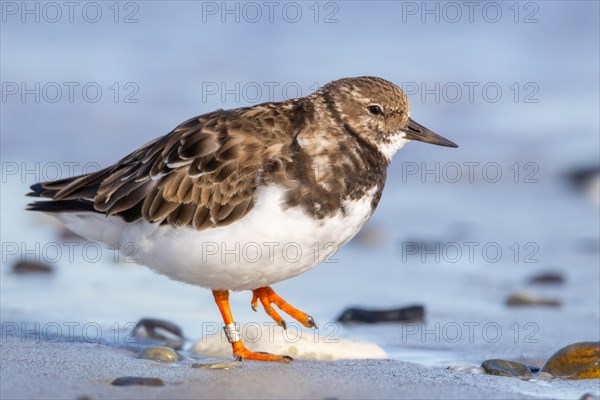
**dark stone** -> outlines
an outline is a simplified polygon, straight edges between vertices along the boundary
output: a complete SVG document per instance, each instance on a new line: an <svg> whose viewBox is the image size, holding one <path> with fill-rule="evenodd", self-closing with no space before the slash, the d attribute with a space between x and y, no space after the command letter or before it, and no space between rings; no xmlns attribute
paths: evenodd
<svg viewBox="0 0 600 400"><path fill-rule="evenodd" d="M134 328L133 335L140 338L149 338L158 340L164 342L166 346L171 347L176 350L181 350L183 346L184 340L182 329L174 323L165 320L150 318L143 318L138 322Z"/></svg>
<svg viewBox="0 0 600 400"><path fill-rule="evenodd" d="M574 187L580 190L584 189L588 186L590 182L597 178L600 173L600 166L589 166L587 167L582 167L574 169L567 173L567 178Z"/></svg>
<svg viewBox="0 0 600 400"><path fill-rule="evenodd" d="M549 272L543 272L533 276L529 280L529 284L562 284L566 281L561 273L555 272L547 271Z"/></svg>
<svg viewBox="0 0 600 400"><path fill-rule="evenodd" d="M120 377L115 379L111 384L117 386L131 386L135 385L144 386L164 386L164 382L161 379L157 378L139 377L127 376L125 377Z"/></svg>
<svg viewBox="0 0 600 400"><path fill-rule="evenodd" d="M382 310L368 310L360 308L351 308L347 309L338 317L337 321L345 323L351 322L362 323L396 322L418 322L423 321L425 312L424 306L420 305L415 305L396 309Z"/></svg>
<svg viewBox="0 0 600 400"><path fill-rule="evenodd" d="M510 377L514 377L524 379L531 379L533 375L532 374L528 367L523 364L516 362L506 360L498 359L491 359L483 362L481 366L488 374L492 375Z"/></svg>
<svg viewBox="0 0 600 400"><path fill-rule="evenodd" d="M53 269L50 265L37 262L21 261L16 263L13 267L13 272L17 274L24 274L45 273L52 273Z"/></svg>
<svg viewBox="0 0 600 400"><path fill-rule="evenodd" d="M600 400L600 396L599 398L597 395L590 393L586 393L579 399L582 400Z"/></svg>
<svg viewBox="0 0 600 400"><path fill-rule="evenodd" d="M571 379L591 379L600 378L600 342L579 342L565 347L554 353L540 371L549 373L558 378Z"/></svg>

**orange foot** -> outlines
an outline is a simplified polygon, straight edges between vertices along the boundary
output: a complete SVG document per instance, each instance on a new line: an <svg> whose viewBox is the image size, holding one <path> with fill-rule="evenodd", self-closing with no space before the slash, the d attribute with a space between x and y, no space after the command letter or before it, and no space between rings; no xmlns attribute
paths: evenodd
<svg viewBox="0 0 600 400"><path fill-rule="evenodd" d="M226 290L213 290L213 295L216 303L219 308L225 324L225 333L232 346L234 357L239 360L252 360L261 361L282 362L286 363L292 361L292 358L288 356L278 356L266 353L257 353L249 351L244 345L241 339L239 328L234 322L229 303L229 292Z"/></svg>
<svg viewBox="0 0 600 400"><path fill-rule="evenodd" d="M235 358L240 361L243 360L268 361L275 362L281 362L288 363L294 360L290 356L280 356L274 355L267 353L259 353L253 352L249 350L245 347L241 341L232 343L234 359Z"/></svg>
<svg viewBox="0 0 600 400"><path fill-rule="evenodd" d="M303 325L308 328L318 327L313 318L309 315L293 307L286 302L268 286L253 290L253 298L251 304L253 310L257 312L258 300L260 300L267 314L284 329L286 329L286 322L270 304L274 304L284 312L301 323Z"/></svg>

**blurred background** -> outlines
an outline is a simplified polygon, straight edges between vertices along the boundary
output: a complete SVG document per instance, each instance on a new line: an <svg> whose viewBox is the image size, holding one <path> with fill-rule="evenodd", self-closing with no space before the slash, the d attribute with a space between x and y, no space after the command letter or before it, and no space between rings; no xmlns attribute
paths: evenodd
<svg viewBox="0 0 600 400"><path fill-rule="evenodd" d="M97 323L106 330L151 316L177 322L191 340L203 336L203 322L220 320L210 292L168 280L69 234L47 216L24 212L29 184L99 170L189 118L219 108L232 108L305 95L330 81L347 76L376 75L401 85L410 97L414 120L461 145L457 150L411 142L394 157L380 208L357 238L333 256L331 261L297 278L274 286L287 301L310 312L321 324L334 320L350 306L383 309L419 304L426 308L424 320L411 335L400 324L344 325L324 333L377 343L393 358L432 364L496 357L544 358L561 346L578 341L599 339L600 298L599 247L599 2L582 1L494 2L419 2L404 1L252 2L151 1L46 3L3 1L1 32L1 156L2 160L1 221L2 246L1 307L3 321ZM233 313L242 321L268 321L267 315L251 313L249 292L232 296ZM24 261L42 264L53 272L44 274L16 274L12 268Z"/></svg>

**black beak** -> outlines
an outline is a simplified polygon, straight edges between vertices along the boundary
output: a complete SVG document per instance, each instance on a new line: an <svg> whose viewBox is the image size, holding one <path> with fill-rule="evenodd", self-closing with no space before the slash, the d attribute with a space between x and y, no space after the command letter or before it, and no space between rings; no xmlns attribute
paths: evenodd
<svg viewBox="0 0 600 400"><path fill-rule="evenodd" d="M407 126L402 130L405 134L406 139L419 141L442 146L449 147L457 148L459 146L451 141L437 134L421 125L413 120L409 118Z"/></svg>

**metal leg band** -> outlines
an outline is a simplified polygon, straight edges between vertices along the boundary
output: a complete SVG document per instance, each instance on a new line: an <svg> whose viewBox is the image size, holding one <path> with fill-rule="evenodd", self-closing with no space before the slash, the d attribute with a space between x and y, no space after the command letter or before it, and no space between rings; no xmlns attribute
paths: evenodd
<svg viewBox="0 0 600 400"><path fill-rule="evenodd" d="M236 322L223 326L225 334L229 342L232 343L237 342L241 340L241 336L240 327L239 323Z"/></svg>

